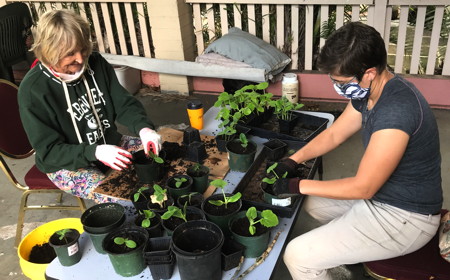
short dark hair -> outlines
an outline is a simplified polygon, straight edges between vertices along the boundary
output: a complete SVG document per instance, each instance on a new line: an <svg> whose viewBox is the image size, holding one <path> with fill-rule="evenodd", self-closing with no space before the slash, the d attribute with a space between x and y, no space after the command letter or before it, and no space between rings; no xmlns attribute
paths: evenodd
<svg viewBox="0 0 450 280"><path fill-rule="evenodd" d="M317 66L322 71L336 75L345 76L355 76L360 81L365 71L370 68L376 67L378 72L382 72L387 67L387 54L384 41L379 32L371 26L358 22L351 22L346 24L334 32L330 36L326 41L318 57Z"/></svg>

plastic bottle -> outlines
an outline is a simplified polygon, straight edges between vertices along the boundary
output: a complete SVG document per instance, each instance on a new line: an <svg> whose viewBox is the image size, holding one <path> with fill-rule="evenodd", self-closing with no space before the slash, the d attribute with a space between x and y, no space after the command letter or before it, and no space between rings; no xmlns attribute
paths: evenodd
<svg viewBox="0 0 450 280"><path fill-rule="evenodd" d="M191 127L192 127L199 130L203 129L203 117L204 111L202 102L199 100L193 100L188 102L187 106L187 110L190 122Z"/></svg>
<svg viewBox="0 0 450 280"><path fill-rule="evenodd" d="M285 73L284 75L283 73L282 86L282 96L285 96L289 101L293 103L297 103L298 101L298 95L299 91L298 84L297 75L294 73Z"/></svg>

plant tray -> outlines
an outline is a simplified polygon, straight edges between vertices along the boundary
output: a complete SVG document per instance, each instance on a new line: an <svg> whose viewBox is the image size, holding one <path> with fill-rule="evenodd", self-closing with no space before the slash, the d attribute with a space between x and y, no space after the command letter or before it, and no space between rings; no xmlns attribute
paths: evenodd
<svg viewBox="0 0 450 280"><path fill-rule="evenodd" d="M275 138L284 140L303 141L307 142L311 140L324 130L325 130L329 121L328 119L315 116L295 111L291 112L299 117L297 123L293 129L290 134L279 133L279 127L277 119L274 114L265 122L249 122L246 126L250 128L250 134L264 138L270 139Z"/></svg>
<svg viewBox="0 0 450 280"><path fill-rule="evenodd" d="M266 164L268 160L266 150L263 149L236 187L233 193L241 192L242 196L243 208L255 207L261 211L267 209L271 210L280 217L286 217L291 218L297 208L303 201L303 196L298 196L293 198L290 206L283 206L273 205L265 202L262 197L262 192L260 189L260 183L265 176ZM322 158L320 157L308 161L301 167L302 179L313 179L318 168L322 163ZM292 150L296 151L305 145L307 142L299 141L282 140L287 143L287 151L284 156L288 156L290 151Z"/></svg>

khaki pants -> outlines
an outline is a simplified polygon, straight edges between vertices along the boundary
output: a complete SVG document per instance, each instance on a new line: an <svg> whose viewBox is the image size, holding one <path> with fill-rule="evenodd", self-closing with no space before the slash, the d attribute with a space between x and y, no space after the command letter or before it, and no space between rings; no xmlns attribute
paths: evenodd
<svg viewBox="0 0 450 280"><path fill-rule="evenodd" d="M335 200L311 196L307 198L303 209L323 225L297 237L288 243L284 256L284 260L293 279L331 279L327 269L346 264L350 264L391 258L407 254L419 249L431 240L439 227L440 215L424 215L406 211L386 204L368 200Z"/></svg>

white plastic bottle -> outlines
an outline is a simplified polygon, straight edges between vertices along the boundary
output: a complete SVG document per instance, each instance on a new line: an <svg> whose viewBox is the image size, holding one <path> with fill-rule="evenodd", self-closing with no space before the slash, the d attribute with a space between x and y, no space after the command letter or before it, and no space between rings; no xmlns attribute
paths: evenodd
<svg viewBox="0 0 450 280"><path fill-rule="evenodd" d="M282 96L285 96L289 101L293 103L297 103L298 101L298 95L299 91L298 84L297 75L294 73L285 73L284 75L283 73L282 86Z"/></svg>

